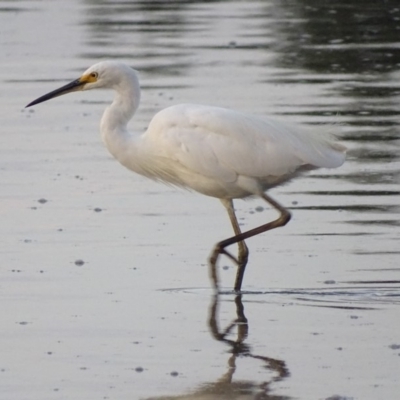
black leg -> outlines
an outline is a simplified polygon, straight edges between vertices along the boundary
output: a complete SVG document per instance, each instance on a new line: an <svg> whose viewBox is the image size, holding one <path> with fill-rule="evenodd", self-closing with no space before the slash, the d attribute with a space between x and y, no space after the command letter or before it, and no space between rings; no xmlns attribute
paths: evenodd
<svg viewBox="0 0 400 400"><path fill-rule="evenodd" d="M248 254L248 249L244 242L244 240L259 234L285 225L289 222L291 215L289 211L274 200L269 196L263 193L261 197L273 207L280 212L280 216L275 220L245 232L241 233L233 208L231 199L222 201L228 211L235 232L235 236L221 241L216 244L210 258L211 277L215 288L218 289L218 276L216 267L216 263L220 254L224 254L234 261L238 266L234 289L236 291L240 291L247 262ZM245 263L240 264L240 246L239 249L239 258L237 259L228 252L225 248L236 243L243 243L247 253L245 251Z"/></svg>

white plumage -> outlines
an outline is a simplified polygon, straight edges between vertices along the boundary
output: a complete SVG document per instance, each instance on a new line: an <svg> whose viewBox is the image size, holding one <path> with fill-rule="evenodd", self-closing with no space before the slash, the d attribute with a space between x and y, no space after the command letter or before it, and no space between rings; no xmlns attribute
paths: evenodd
<svg viewBox="0 0 400 400"><path fill-rule="evenodd" d="M263 191L293 177L301 170L320 167L336 167L342 164L344 160L343 147L321 133L295 130L291 127L272 121L221 108L189 104L182 104L167 108L155 115L142 139L148 143L149 149L154 149L163 156L167 164L172 163L172 172L182 185L191 187L193 179L200 180L206 178L214 183L212 188L207 185L193 188L201 193L220 198L238 198L259 192L248 191L249 180L254 180L254 186L259 186ZM247 183L243 188L241 182L245 178ZM156 160L161 164L162 160Z"/></svg>
<svg viewBox="0 0 400 400"><path fill-rule="evenodd" d="M182 104L169 107L157 113L151 121L146 132L141 135L129 133L127 124L137 110L140 100L140 87L136 71L124 64L112 61L105 61L93 65L78 79L63 87L45 95L30 103L27 107L73 91L100 88L113 88L116 94L113 102L105 111L101 121L101 132L103 140L111 153L126 167L144 176L194 190L209 196L219 198L227 209L236 235L216 244L210 260L212 276L217 288L216 262L220 253L226 254L238 264L238 271L234 290L240 290L248 255L244 239L285 224L290 220L290 213L264 192L268 189L288 181L305 171L316 168L334 168L342 165L345 159L345 147L335 141L331 135L318 128L307 130L265 118L253 116L222 108L192 104ZM241 233L233 208L232 199L254 196L261 196L282 214L278 219L247 232ZM237 259L224 249L232 243L239 243L239 255Z"/></svg>

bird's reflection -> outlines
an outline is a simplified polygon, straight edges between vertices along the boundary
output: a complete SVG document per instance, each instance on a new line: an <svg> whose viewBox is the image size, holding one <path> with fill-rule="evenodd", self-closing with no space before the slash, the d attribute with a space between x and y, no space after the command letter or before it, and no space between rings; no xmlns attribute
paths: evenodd
<svg viewBox="0 0 400 400"><path fill-rule="evenodd" d="M236 318L225 328L221 330L219 326L218 314L220 302L220 295L215 295L212 299L211 305L209 311L208 325L213 338L229 346L229 350L230 356L227 363L228 369L226 373L214 382L210 382L203 384L189 393L176 396L166 396L156 397L147 400L213 400L217 399L236 400L290 400L290 397L280 395L271 393L272 388L270 387L272 383L283 380L289 376L289 371L284 361L272 358L262 355L253 354L250 345L244 342L248 338L249 328L248 320L245 315L241 295L235 296L236 314ZM273 373L273 377L260 382L253 380L234 380L234 375L237 368L239 368L239 358L246 357L262 363L262 367ZM236 330L236 334L234 339L229 338L235 334Z"/></svg>
<svg viewBox="0 0 400 400"><path fill-rule="evenodd" d="M236 314L236 318L224 329L220 330L218 322L218 311L220 300L218 293L214 298L210 307L209 320L209 326L212 336L217 340L225 343L231 347L230 351L231 355L228 361L229 370L219 382L226 385L221 387L234 396L229 398L238 398L247 393L250 398L258 399L281 400L290 398L282 396L269 394L271 383L279 381L289 376L289 371L284 361L272 358L262 355L257 355L252 353L250 345L245 343L249 332L249 326L248 321L244 313L244 307L242 301L242 295L235 296ZM237 359L242 357L248 357L262 362L264 368L274 372L275 376L268 381L260 383L245 381L233 382L233 376L236 370L236 363ZM237 333L235 339L228 338L236 328Z"/></svg>

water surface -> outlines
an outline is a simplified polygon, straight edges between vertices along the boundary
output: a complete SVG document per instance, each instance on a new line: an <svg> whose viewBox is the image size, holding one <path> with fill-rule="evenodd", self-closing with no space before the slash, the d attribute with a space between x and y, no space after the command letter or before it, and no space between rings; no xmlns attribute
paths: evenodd
<svg viewBox="0 0 400 400"><path fill-rule="evenodd" d="M2 47L1 92L1 257L0 283L2 307L0 353L0 398L9 399L280 399L396 399L399 393L398 372L400 368L399 305L399 220L400 8L396 2L288 0L252 1L94 1L45 2L35 1L0 1L0 42ZM23 107L31 100L79 76L90 65L102 59L123 60L141 72L142 104L131 129L144 130L155 111L182 102L214 104L260 115L268 115L306 126L329 123L349 150L346 164L337 170L319 170L269 193L292 210L293 220L284 228L249 240L251 255L240 298L231 293L235 270L228 260L221 261L222 294L215 299L208 278L207 257L213 244L231 234L228 218L217 200L152 183L123 169L107 152L98 136L98 121L112 94L105 92L72 94L24 111ZM276 217L261 201L236 202L242 228L251 228Z"/></svg>

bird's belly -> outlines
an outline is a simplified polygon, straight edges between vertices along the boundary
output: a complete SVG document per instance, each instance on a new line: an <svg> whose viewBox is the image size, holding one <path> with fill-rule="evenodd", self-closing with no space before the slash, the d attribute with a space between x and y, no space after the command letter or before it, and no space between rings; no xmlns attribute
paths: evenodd
<svg viewBox="0 0 400 400"><path fill-rule="evenodd" d="M169 159L161 158L154 158L152 162L144 163L139 167L135 161L135 157L126 157L126 159L118 159L127 168L132 170L151 179L195 191L208 196L223 199L237 199L257 195L273 187L283 184L299 174L299 170L285 175L277 176L251 177L242 175L230 176L231 180L218 176L211 176L203 174L186 167L181 164Z"/></svg>
<svg viewBox="0 0 400 400"><path fill-rule="evenodd" d="M221 199L227 199L242 198L250 196L252 194L240 187L235 183L217 181L212 179L208 179L204 177L197 178L193 178L189 181L185 183L185 187L189 188L205 195Z"/></svg>
<svg viewBox="0 0 400 400"><path fill-rule="evenodd" d="M281 185L290 180L298 174L293 174L277 177L272 176L268 177L258 178L254 177L238 176L236 180L231 182L196 174L191 173L189 174L180 174L178 185L198 192L205 195L221 199L234 199L243 198L260 194L260 192L264 192L276 186Z"/></svg>
<svg viewBox="0 0 400 400"><path fill-rule="evenodd" d="M198 192L205 195L221 199L230 199L247 197L253 194L243 188L238 184L237 180L232 182L227 182L219 179L198 174L191 171L180 170L178 174L176 169L173 175L169 174L163 180L168 183L171 183L184 188Z"/></svg>

